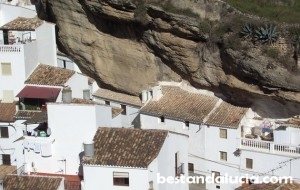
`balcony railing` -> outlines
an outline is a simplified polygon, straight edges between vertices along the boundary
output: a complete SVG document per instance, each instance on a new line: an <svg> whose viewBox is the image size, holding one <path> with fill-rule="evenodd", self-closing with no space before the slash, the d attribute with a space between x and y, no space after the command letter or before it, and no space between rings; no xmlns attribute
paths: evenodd
<svg viewBox="0 0 300 190"><path fill-rule="evenodd" d="M293 154L300 155L300 146L292 145L280 144L272 142L266 141L257 140L241 138L240 141L241 148L258 151L267 152L278 154Z"/></svg>
<svg viewBox="0 0 300 190"><path fill-rule="evenodd" d="M182 163L177 167L177 171L176 169L177 172L176 172L177 176L181 176L179 175L184 174L184 163Z"/></svg>
<svg viewBox="0 0 300 190"><path fill-rule="evenodd" d="M21 45L0 45L0 53L19 53L23 51L23 46Z"/></svg>

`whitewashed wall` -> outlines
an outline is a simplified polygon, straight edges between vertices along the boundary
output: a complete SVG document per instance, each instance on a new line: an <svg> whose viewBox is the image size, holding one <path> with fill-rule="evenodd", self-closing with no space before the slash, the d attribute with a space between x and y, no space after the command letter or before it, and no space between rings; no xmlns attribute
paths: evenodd
<svg viewBox="0 0 300 190"><path fill-rule="evenodd" d="M49 138L55 140L52 145L53 156L49 157L43 157L39 154L37 154L32 151L26 153L26 160L28 164L29 170L32 170L31 165L33 161L37 172L56 173L65 173L65 162L66 164L66 173L75 175L79 172L80 162L80 156L82 156L83 146L83 142L92 139L97 129L97 126L106 124L104 119L106 111L102 110L102 113L98 113L99 110L96 105L68 104L47 103L48 117L48 125L51 129L52 133L51 137L42 137L45 138ZM66 162L59 160L64 160L65 158Z"/></svg>
<svg viewBox="0 0 300 190"><path fill-rule="evenodd" d="M178 162L184 164L184 176L187 177L188 175L188 136L178 134L170 132L169 133L162 148L157 158L157 172L162 176L167 177L169 176L174 177L176 176L175 171L175 152L179 153L179 158ZM156 178L155 176L154 185L154 189L165 190L188 190L188 184L186 183L172 184L165 183L161 184L157 184ZM153 174L156 175L156 173Z"/></svg>
<svg viewBox="0 0 300 190"><path fill-rule="evenodd" d="M75 73L65 84L65 86L67 86L71 87L72 93L72 97L75 98L83 98L83 90L88 89L89 89L88 80L88 78L87 77L77 73Z"/></svg>
<svg viewBox="0 0 300 190"><path fill-rule="evenodd" d="M1 72L1 66L0 69L0 99L4 98L3 97L3 90L13 90L14 92L14 96L16 96L19 91L23 88L23 86L25 79L25 74L24 49L22 45L18 45L14 47L20 48L20 52L12 51L10 52L6 52L0 51L0 63L2 62L7 63L11 63L12 76L2 76ZM15 100L19 100L16 97Z"/></svg>
<svg viewBox="0 0 300 190"><path fill-rule="evenodd" d="M55 25L56 24L45 22L44 20L44 23L36 29L37 44L38 62L44 64L52 65L53 66L57 66L57 61L56 44Z"/></svg>
<svg viewBox="0 0 300 190"><path fill-rule="evenodd" d="M39 63L38 62L37 46L37 42L35 41L33 41L33 42L25 44L24 45L24 50L25 58L24 56L25 62L25 71L26 79L30 75Z"/></svg>
<svg viewBox="0 0 300 190"><path fill-rule="evenodd" d="M100 189L115 190L147 190L149 186L148 179L148 171L147 169L137 168L126 168L116 167L102 166L84 165L84 185L83 190L96 190ZM128 172L129 174L129 186L114 186L113 183L113 172Z"/></svg>
<svg viewBox="0 0 300 190"><path fill-rule="evenodd" d="M140 108L129 105L125 103L123 104L126 105L126 115L120 115L122 122L122 127L133 127L134 124L137 127L139 127L140 123L138 118L139 116L139 110ZM121 104L123 103L112 101L110 101L110 106L121 108ZM94 97L94 100L97 102L104 104L105 102L105 100L98 97Z"/></svg>
<svg viewBox="0 0 300 190"><path fill-rule="evenodd" d="M22 149L22 140L16 141L19 138L23 136L23 132L22 128L19 127L20 122L18 121L14 123L11 123L12 126L8 126L9 124L10 123L6 123L0 122L0 127L8 127L9 138L0 138L1 155L2 154L8 154L10 155L11 163L12 165L17 166L17 168L21 167L24 163L24 158ZM2 160L1 158L0 164L2 164Z"/></svg>

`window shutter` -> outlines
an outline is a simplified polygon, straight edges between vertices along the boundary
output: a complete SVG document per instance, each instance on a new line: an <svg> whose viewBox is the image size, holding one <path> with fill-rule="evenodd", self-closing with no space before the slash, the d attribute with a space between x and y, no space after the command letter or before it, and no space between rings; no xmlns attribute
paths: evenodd
<svg viewBox="0 0 300 190"><path fill-rule="evenodd" d="M129 178L129 173L127 172L113 172L113 177L116 178Z"/></svg>

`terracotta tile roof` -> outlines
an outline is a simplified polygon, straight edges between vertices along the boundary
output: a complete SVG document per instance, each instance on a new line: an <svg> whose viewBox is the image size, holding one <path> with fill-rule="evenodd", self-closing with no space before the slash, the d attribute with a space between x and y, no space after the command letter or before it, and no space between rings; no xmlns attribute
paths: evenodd
<svg viewBox="0 0 300 190"><path fill-rule="evenodd" d="M167 136L168 132L164 130L145 130L139 129L117 128L99 128L96 133L94 139L95 147L95 152L94 156L90 158L84 157L84 164L104 165L119 166L132 167L147 168L150 163L157 157L162 147Z"/></svg>
<svg viewBox="0 0 300 190"><path fill-rule="evenodd" d="M0 180L3 180L4 177L9 174L14 174L12 173L16 172L16 168L17 170L16 166L6 165L0 165Z"/></svg>
<svg viewBox="0 0 300 190"><path fill-rule="evenodd" d="M34 18L29 18L19 17L14 20L0 27L0 29L17 30L34 30L40 26L41 24L42 26L43 21L36 17Z"/></svg>
<svg viewBox="0 0 300 190"><path fill-rule="evenodd" d="M51 66L42 64L39 64L27 79L25 82L25 84L29 84L46 85L59 86L63 86L75 73L76 72L71 70L55 67Z"/></svg>
<svg viewBox="0 0 300 190"><path fill-rule="evenodd" d="M4 178L3 182L3 186L5 190L28 190L32 189L37 190L57 190L61 184L63 178L55 177L51 177L31 176L22 176L12 175L8 175Z"/></svg>
<svg viewBox="0 0 300 190"><path fill-rule="evenodd" d="M135 106L141 107L142 105L141 101L139 97L126 94L113 91L107 89L99 88L93 95L93 96L101 98L107 100L114 101L118 102Z"/></svg>
<svg viewBox="0 0 300 190"><path fill-rule="evenodd" d="M14 116L16 112L16 107L15 103L0 103L0 122L13 122L14 120Z"/></svg>
<svg viewBox="0 0 300 190"><path fill-rule="evenodd" d="M40 123L47 122L48 121L47 112L47 111L28 110L27 110L19 110L14 117L15 117L15 120L27 120L23 123L29 124Z"/></svg>
<svg viewBox="0 0 300 190"><path fill-rule="evenodd" d="M171 86L163 86L162 89L163 96L157 101L152 100L145 105L140 111L142 113L159 116L163 116L169 118L186 121L194 122L198 123L202 123L204 118L209 114L214 107L218 100L217 98L205 95L198 93L193 93L183 90L179 87Z"/></svg>
<svg viewBox="0 0 300 190"><path fill-rule="evenodd" d="M246 108L235 106L225 102L222 102L219 107L218 107L210 114L208 120L204 123L210 125L227 127L232 128L238 128L238 127L248 108Z"/></svg>
<svg viewBox="0 0 300 190"><path fill-rule="evenodd" d="M295 182L291 183L281 184L280 183L272 184L274 183L260 184L254 184L246 186L242 186L238 188L235 189L238 190L300 190L300 184Z"/></svg>
<svg viewBox="0 0 300 190"><path fill-rule="evenodd" d="M300 128L300 118L296 117L292 118L291 118L286 121L282 124L281 125L281 126L290 127L296 128Z"/></svg>
<svg viewBox="0 0 300 190"><path fill-rule="evenodd" d="M96 102L95 101L82 99L78 98L73 98L71 102L71 103L78 104L100 104Z"/></svg>
<svg viewBox="0 0 300 190"><path fill-rule="evenodd" d="M41 112L37 110L20 110L15 114L14 118L17 119L23 120L32 118L37 112Z"/></svg>
<svg viewBox="0 0 300 190"><path fill-rule="evenodd" d="M26 121L25 123L28 124L43 123L48 122L47 111L39 111L41 112L36 112L36 114L34 116L27 120Z"/></svg>

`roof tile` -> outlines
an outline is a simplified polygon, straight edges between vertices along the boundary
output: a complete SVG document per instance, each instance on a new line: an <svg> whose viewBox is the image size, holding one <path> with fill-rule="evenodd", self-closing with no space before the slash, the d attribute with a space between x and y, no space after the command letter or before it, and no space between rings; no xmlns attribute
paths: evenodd
<svg viewBox="0 0 300 190"><path fill-rule="evenodd" d="M15 103L0 103L0 122L13 122L14 120L14 116L16 112L16 107Z"/></svg>
<svg viewBox="0 0 300 190"><path fill-rule="evenodd" d="M1 27L0 28L0 29L17 30L34 30L40 26L41 24L42 26L43 21L36 17L34 18L29 18L19 17L14 20L10 22L7 23Z"/></svg>
<svg viewBox="0 0 300 190"><path fill-rule="evenodd" d="M220 106L216 108L209 117L208 119L205 123L209 125L223 126L224 127L236 128L238 127L248 108L245 108L232 105L226 102L222 102Z"/></svg>
<svg viewBox="0 0 300 190"><path fill-rule="evenodd" d="M136 106L141 107L142 105L141 101L139 97L126 94L113 91L106 89L101 88L99 89L92 95L103 99L110 100L118 102L127 104Z"/></svg>
<svg viewBox="0 0 300 190"><path fill-rule="evenodd" d="M168 133L166 130L145 130L139 129L117 128L99 128L96 133L95 138L94 136L95 153L92 158L84 157L84 163L87 164L103 165L120 166L135 167L146 168L158 155L163 145Z"/></svg>
<svg viewBox="0 0 300 190"><path fill-rule="evenodd" d="M175 119L193 122L202 123L204 118L212 111L214 107L218 100L217 98L205 95L198 93L193 93L183 90L179 87L173 86L163 86L162 89L163 96L159 100L155 101L152 100L145 105L141 110L141 113L144 113L152 115L163 116Z"/></svg>
<svg viewBox="0 0 300 190"><path fill-rule="evenodd" d="M39 64L29 77L27 79L25 82L25 84L29 84L46 85L59 86L63 86L75 73L75 71L70 70L56 67L48 65L40 64Z"/></svg>
<svg viewBox="0 0 300 190"><path fill-rule="evenodd" d="M57 190L59 187L63 179L61 178L55 177L51 177L31 176L22 176L12 175L8 175L4 178L3 183L3 185L5 190L28 190L32 189L37 190Z"/></svg>

